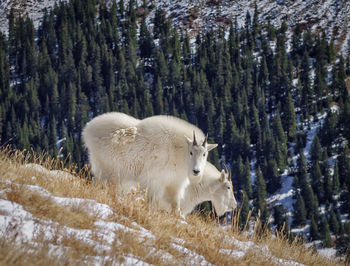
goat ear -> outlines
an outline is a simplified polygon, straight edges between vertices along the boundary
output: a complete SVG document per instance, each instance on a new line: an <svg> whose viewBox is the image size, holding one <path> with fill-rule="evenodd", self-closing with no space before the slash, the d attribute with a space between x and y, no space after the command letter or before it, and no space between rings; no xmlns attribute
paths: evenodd
<svg viewBox="0 0 350 266"><path fill-rule="evenodd" d="M219 145L217 144L207 144L207 150L208 152L217 147Z"/></svg>
<svg viewBox="0 0 350 266"><path fill-rule="evenodd" d="M225 171L223 170L221 171L220 180L222 182L224 182L226 178L225 173Z"/></svg>
<svg viewBox="0 0 350 266"><path fill-rule="evenodd" d="M185 138L187 143L189 144L187 145L192 145L193 143L193 142L190 138L185 135L184 136Z"/></svg>

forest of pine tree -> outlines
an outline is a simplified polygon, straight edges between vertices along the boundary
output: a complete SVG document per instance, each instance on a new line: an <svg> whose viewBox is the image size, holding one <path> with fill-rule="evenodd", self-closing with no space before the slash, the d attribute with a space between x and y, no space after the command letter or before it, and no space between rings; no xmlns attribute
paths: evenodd
<svg viewBox="0 0 350 266"><path fill-rule="evenodd" d="M35 29L31 20L20 16L12 9L9 18L8 35L0 34L0 131L1 145L47 154L54 157L67 158L81 169L87 162L87 154L81 139L81 131L85 124L94 117L105 112L116 111L127 113L140 119L157 114L170 114L189 121L209 134L209 141L219 143L218 149L210 153L210 161L221 169L220 163L226 162L231 168L236 197L242 204L240 223L243 229L249 209L254 208L253 215L260 214L262 221L267 221L272 215L276 229L310 226L308 238L322 241L324 247L336 246L340 253L345 253L350 242L350 151L347 144L350 139L350 102L345 80L350 74L350 59L337 56L334 44L323 34L315 36L308 30L297 26L289 40L286 23L275 29L270 23L260 23L257 14L247 14L245 24L241 28L235 20L228 28L201 32L193 42L185 32L179 32L161 8L155 11L152 29L147 23L146 17L153 7L152 1L144 1L140 7L135 0L115 2L108 8L102 0L72 0L67 3L61 2L45 13L39 28ZM287 211L282 205L272 206L267 204L266 198L280 189L286 174L293 176L294 202L293 222L289 224ZM318 121L321 113L325 117L321 127L312 141L309 158L304 156L310 123Z"/></svg>

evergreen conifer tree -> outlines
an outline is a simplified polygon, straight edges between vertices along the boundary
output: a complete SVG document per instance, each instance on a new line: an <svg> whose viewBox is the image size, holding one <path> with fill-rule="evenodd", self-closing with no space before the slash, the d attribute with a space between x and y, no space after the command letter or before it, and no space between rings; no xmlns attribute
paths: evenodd
<svg viewBox="0 0 350 266"><path fill-rule="evenodd" d="M276 228L279 232L284 226L284 231L286 234L289 230L288 227L288 223L287 210L281 205L277 205L273 208L274 212L274 223L276 227Z"/></svg>
<svg viewBox="0 0 350 266"><path fill-rule="evenodd" d="M311 241L317 240L319 237L319 231L317 223L316 223L313 215L311 216L310 227L309 236Z"/></svg>
<svg viewBox="0 0 350 266"><path fill-rule="evenodd" d="M296 117L295 113L294 104L292 100L291 94L288 91L287 102L283 111L284 113L282 122L283 121L284 123L283 128L286 128L287 130L288 140L291 141L295 140L296 136L296 128L297 126L296 121Z"/></svg>
<svg viewBox="0 0 350 266"><path fill-rule="evenodd" d="M336 216L335 211L334 213L334 208L332 208L330 212L329 221L330 230L336 235L338 235L340 231L339 230L339 223Z"/></svg>
<svg viewBox="0 0 350 266"><path fill-rule="evenodd" d="M247 220L248 219L249 211L249 200L248 195L244 192L246 191L242 190L242 197L241 210L239 218L239 223L241 228L245 228L244 227L246 224L248 226L247 231L249 228L249 224Z"/></svg>
<svg viewBox="0 0 350 266"><path fill-rule="evenodd" d="M259 167L257 170L255 183L254 186L255 192L254 192L256 199L255 205L256 207L256 211L258 212L260 211L261 216L261 220L263 224L268 221L267 220L268 216L268 211L266 201L266 185L261 171Z"/></svg>
<svg viewBox="0 0 350 266"><path fill-rule="evenodd" d="M332 185L333 195L338 195L339 193L340 186L339 175L339 170L337 162L334 166L334 169L332 181Z"/></svg>
<svg viewBox="0 0 350 266"><path fill-rule="evenodd" d="M311 161L313 162L320 161L322 158L322 148L318 137L317 134L316 134L312 142L311 147L311 152L310 150L311 156Z"/></svg>
<svg viewBox="0 0 350 266"><path fill-rule="evenodd" d="M306 223L306 212L305 203L303 198L298 192L296 196L296 201L293 205L293 224L296 226L304 226Z"/></svg>
<svg viewBox="0 0 350 266"><path fill-rule="evenodd" d="M318 162L319 161L314 161L314 162L312 165L310 172L311 185L313 190L314 191L316 196L321 200L324 193L323 179L320 166Z"/></svg>
<svg viewBox="0 0 350 266"><path fill-rule="evenodd" d="M324 216L322 220L321 231L321 235L322 239L323 247L326 248L331 246L331 239L329 225L326 216Z"/></svg>

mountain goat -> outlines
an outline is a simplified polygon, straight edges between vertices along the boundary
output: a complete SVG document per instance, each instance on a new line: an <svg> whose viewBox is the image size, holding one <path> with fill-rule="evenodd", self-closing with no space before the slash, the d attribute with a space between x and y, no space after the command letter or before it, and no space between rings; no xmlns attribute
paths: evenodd
<svg viewBox="0 0 350 266"><path fill-rule="evenodd" d="M89 158L93 174L99 179L118 183L123 190L127 190L140 184L141 189L147 189L149 200L156 208L171 211L179 211L180 203L186 188L190 182L197 182L201 180L209 151L215 148L218 144L207 144L207 138L199 128L181 119L170 116L155 116L139 120L125 114L114 112L98 116L88 123L83 130L82 136L89 153ZM193 139L188 138L193 134Z"/></svg>
<svg viewBox="0 0 350 266"><path fill-rule="evenodd" d="M233 193L233 186L231 180L231 172L222 170L221 172L216 169L217 168L207 161L202 179L199 183L192 183L185 189L184 197L181 201L180 205L183 215L187 215L192 212L195 206L205 201L212 201L216 212L218 216L220 216L231 210L235 210L237 203Z"/></svg>

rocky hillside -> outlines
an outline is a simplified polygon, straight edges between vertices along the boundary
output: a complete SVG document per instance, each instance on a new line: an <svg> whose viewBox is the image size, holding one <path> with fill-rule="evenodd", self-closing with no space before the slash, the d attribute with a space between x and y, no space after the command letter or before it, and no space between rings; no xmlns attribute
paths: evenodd
<svg viewBox="0 0 350 266"><path fill-rule="evenodd" d="M186 0L178 0L174 1L164 0L155 0L148 3L149 18L153 18L156 7L166 10L168 16L182 28L188 30L192 35L196 35L199 31L228 25L236 19L239 25L244 25L247 12L253 17L256 2L259 16L259 20L263 23L270 21L270 23L277 27L285 20L290 29L300 25L303 29L308 28L316 35L324 30L329 40L334 40L336 46L343 55L348 54L350 47L350 1L328 0L319 1L315 0L308 1L298 0L293 1L289 0L264 0L260 1L250 0L238 0L234 1L224 0L198 0L194 1ZM24 0L18 1L8 0L0 1L0 26L1 31L7 31L7 22L6 18L11 8L28 15L32 18L37 26L45 8L49 8L53 6L57 0ZM143 1L138 0L140 7ZM105 0L110 4L113 0Z"/></svg>
<svg viewBox="0 0 350 266"><path fill-rule="evenodd" d="M260 1L250 0L226 1L222 0L203 0L195 1L183 0L179 1L157 0L155 2L156 6L166 9L169 15L182 26L190 29L196 31L203 28L213 28L230 23L236 19L239 25L243 25L245 21L245 17L248 11L253 16L256 2L260 21L268 23L269 20L275 26L279 27L284 20L291 29L300 24L304 28L310 28L313 33L325 32L329 39L334 39L337 46L344 53L348 51L350 42L350 1L327 0L319 1L315 0L307 1L298 0L294 1L286 0L264 0Z"/></svg>

